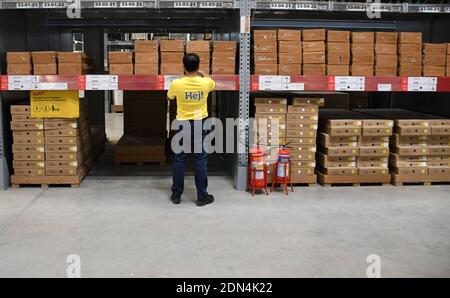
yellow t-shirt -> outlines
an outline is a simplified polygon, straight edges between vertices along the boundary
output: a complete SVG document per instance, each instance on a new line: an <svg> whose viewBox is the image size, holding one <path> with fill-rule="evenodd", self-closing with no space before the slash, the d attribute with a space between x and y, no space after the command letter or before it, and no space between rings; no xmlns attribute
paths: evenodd
<svg viewBox="0 0 450 298"><path fill-rule="evenodd" d="M212 78L196 76L194 77L184 77L173 80L167 94L168 98L172 100L176 98L177 102L177 120L199 120L208 117L207 104L207 100L209 93L215 89L215 82Z"/></svg>

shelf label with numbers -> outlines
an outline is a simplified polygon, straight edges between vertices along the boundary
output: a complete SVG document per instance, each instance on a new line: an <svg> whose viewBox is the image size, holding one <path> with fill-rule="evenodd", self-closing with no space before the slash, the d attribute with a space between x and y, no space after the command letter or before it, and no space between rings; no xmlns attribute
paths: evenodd
<svg viewBox="0 0 450 298"><path fill-rule="evenodd" d="M296 3L295 5L295 9L298 10L327 10L329 5L325 4L305 3L304 3Z"/></svg>
<svg viewBox="0 0 450 298"><path fill-rule="evenodd" d="M435 77L408 77L408 91L418 91L429 92L433 92L437 91L437 78Z"/></svg>
<svg viewBox="0 0 450 298"><path fill-rule="evenodd" d="M365 78L363 77L351 76L350 77L344 76L336 76L335 79L335 91L364 91L365 89Z"/></svg>
<svg viewBox="0 0 450 298"><path fill-rule="evenodd" d="M199 4L199 8L222 8L224 7L223 2L217 2L219 1L214 2L213 1L209 2L200 2Z"/></svg>
<svg viewBox="0 0 450 298"><path fill-rule="evenodd" d="M303 83L287 83L286 86L286 90L299 91L303 91L305 87L305 84Z"/></svg>
<svg viewBox="0 0 450 298"><path fill-rule="evenodd" d="M290 77L288 76L259 76L259 90L286 90L286 85L291 82L290 81Z"/></svg>
<svg viewBox="0 0 450 298"><path fill-rule="evenodd" d="M197 8L197 2L174 2L174 8Z"/></svg>
<svg viewBox="0 0 450 298"><path fill-rule="evenodd" d="M382 83L380 84L378 84L378 91L392 91L392 84Z"/></svg>
<svg viewBox="0 0 450 298"><path fill-rule="evenodd" d="M8 90L30 90L31 85L32 81L32 76L8 76Z"/></svg>
<svg viewBox="0 0 450 298"><path fill-rule="evenodd" d="M428 13L439 13L441 12L441 8L437 6L420 6L419 8L419 12Z"/></svg>
<svg viewBox="0 0 450 298"><path fill-rule="evenodd" d="M116 75L86 75L86 90L118 90L118 76Z"/></svg>
<svg viewBox="0 0 450 298"><path fill-rule="evenodd" d="M168 90L173 80L180 78L180 76L178 75L165 75L164 78L164 90Z"/></svg>
<svg viewBox="0 0 450 298"><path fill-rule="evenodd" d="M366 5L362 4L349 4L346 6L346 10L349 11L366 11L368 7Z"/></svg>
<svg viewBox="0 0 450 298"><path fill-rule="evenodd" d="M37 2L17 2L16 4L16 8L21 9L38 8L39 8L39 3Z"/></svg>
<svg viewBox="0 0 450 298"><path fill-rule="evenodd" d="M444 8L444 10L446 13L450 13L450 6L448 6Z"/></svg>
<svg viewBox="0 0 450 298"><path fill-rule="evenodd" d="M282 3L272 2L269 4L269 8L272 9L292 9L293 7L293 5L289 3Z"/></svg>
<svg viewBox="0 0 450 298"><path fill-rule="evenodd" d="M48 1L50 2L43 2L42 4L42 8L49 9L65 8L67 7L67 3L65 2L52 2Z"/></svg>
<svg viewBox="0 0 450 298"><path fill-rule="evenodd" d="M122 8L142 8L144 7L143 2L137 1L123 1L119 3L119 7Z"/></svg>
<svg viewBox="0 0 450 298"><path fill-rule="evenodd" d="M117 2L111 1L97 1L93 3L94 8L117 8Z"/></svg>

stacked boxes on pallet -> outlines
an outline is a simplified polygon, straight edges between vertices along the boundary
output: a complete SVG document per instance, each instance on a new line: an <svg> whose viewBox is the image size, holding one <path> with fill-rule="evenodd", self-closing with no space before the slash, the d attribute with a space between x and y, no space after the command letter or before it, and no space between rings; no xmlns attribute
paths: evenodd
<svg viewBox="0 0 450 298"><path fill-rule="evenodd" d="M448 44L435 44L423 43L423 76L445 76L446 72L447 45Z"/></svg>
<svg viewBox="0 0 450 298"><path fill-rule="evenodd" d="M254 74L259 75L277 75L278 71L277 43L277 30L254 30L253 39L254 37Z"/></svg>
<svg viewBox="0 0 450 298"><path fill-rule="evenodd" d="M417 76L417 77L422 75L422 33L418 32L400 32L398 35L398 44L399 64L398 75L401 76Z"/></svg>
<svg viewBox="0 0 450 298"><path fill-rule="evenodd" d="M133 75L134 71L133 66L133 53L131 52L109 52L108 56L109 64L109 73L113 75Z"/></svg>
<svg viewBox="0 0 450 298"><path fill-rule="evenodd" d="M57 65L57 53L53 51L40 51L38 52L32 52L33 72L34 75L54 75L58 74Z"/></svg>
<svg viewBox="0 0 450 298"><path fill-rule="evenodd" d="M316 142L318 125L318 115L319 107L323 102L323 98L311 98L293 97L293 104L288 106L288 110L286 122L286 142L289 146L291 154L291 183L305 183L312 184L316 182L315 167Z"/></svg>
<svg viewBox="0 0 450 298"><path fill-rule="evenodd" d="M374 64L375 60L374 51L374 32L352 32L351 59L352 63L351 68L351 76L373 76L374 72Z"/></svg>
<svg viewBox="0 0 450 298"><path fill-rule="evenodd" d="M303 37L303 75L321 76L325 75L327 70L326 63L326 49L325 45L326 35L326 29L308 29L303 31L302 35Z"/></svg>
<svg viewBox="0 0 450 298"><path fill-rule="evenodd" d="M147 40L135 40L134 45L134 63L134 75L157 75L159 72L159 46L157 41Z"/></svg>
<svg viewBox="0 0 450 298"><path fill-rule="evenodd" d="M188 41L186 47L186 52L189 53L194 53L198 55L200 59L200 63L199 70L203 71L206 75L210 73L210 42L208 41Z"/></svg>
<svg viewBox="0 0 450 298"><path fill-rule="evenodd" d="M185 45L184 40L160 40L161 62L161 66L160 73L163 75L183 75L184 71L183 62L182 62L185 50Z"/></svg>
<svg viewBox="0 0 450 298"><path fill-rule="evenodd" d="M80 75L89 73L92 69L91 59L88 58L85 53L81 52L57 52L58 68L58 74L63 75Z"/></svg>
<svg viewBox="0 0 450 298"><path fill-rule="evenodd" d="M13 163L14 175L21 176L41 176L45 175L45 150L44 127L44 123L43 119L31 119L30 105L12 105L11 110L12 118L11 127L13 134L13 145L12 149L13 153Z"/></svg>
<svg viewBox="0 0 450 298"><path fill-rule="evenodd" d="M7 73L10 75L32 75L31 53L29 52L7 52Z"/></svg>
<svg viewBox="0 0 450 298"><path fill-rule="evenodd" d="M237 43L234 41L214 41L213 44L212 72L212 74L219 75L234 75L236 72Z"/></svg>
<svg viewBox="0 0 450 298"><path fill-rule="evenodd" d="M279 29L277 33L278 45L278 75L300 75L302 66L302 30L297 30Z"/></svg>
<svg viewBox="0 0 450 298"><path fill-rule="evenodd" d="M398 45L397 44L398 38L398 34L395 32L375 32L375 76L396 76L397 74L398 57L397 52Z"/></svg>
<svg viewBox="0 0 450 298"><path fill-rule="evenodd" d="M350 31L336 31L328 30L327 33L327 75L338 76L348 76L350 68Z"/></svg>

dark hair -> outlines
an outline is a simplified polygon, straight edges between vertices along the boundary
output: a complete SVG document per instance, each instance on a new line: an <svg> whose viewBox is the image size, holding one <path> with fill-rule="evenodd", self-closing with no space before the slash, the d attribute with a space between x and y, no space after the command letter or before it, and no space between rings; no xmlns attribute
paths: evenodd
<svg viewBox="0 0 450 298"><path fill-rule="evenodd" d="M196 71L199 69L200 59L198 55L194 53L188 53L184 55L183 62L186 71L191 72Z"/></svg>

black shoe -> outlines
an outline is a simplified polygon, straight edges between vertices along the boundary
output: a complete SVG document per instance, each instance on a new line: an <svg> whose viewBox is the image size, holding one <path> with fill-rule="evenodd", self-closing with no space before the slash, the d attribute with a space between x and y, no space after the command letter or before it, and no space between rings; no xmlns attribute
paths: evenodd
<svg viewBox="0 0 450 298"><path fill-rule="evenodd" d="M171 201L175 204L180 204L181 198L181 197L180 193L176 192L173 192L171 196Z"/></svg>
<svg viewBox="0 0 450 298"><path fill-rule="evenodd" d="M213 202L214 202L214 198L213 195L208 194L201 198L198 198L197 202L196 203L197 206L204 206Z"/></svg>

